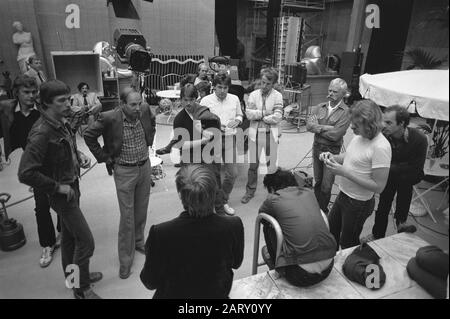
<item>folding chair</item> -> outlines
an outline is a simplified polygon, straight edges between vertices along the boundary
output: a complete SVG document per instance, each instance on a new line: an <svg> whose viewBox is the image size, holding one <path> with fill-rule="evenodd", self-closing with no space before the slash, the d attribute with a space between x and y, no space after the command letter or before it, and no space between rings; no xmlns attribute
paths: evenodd
<svg viewBox="0 0 450 319"><path fill-rule="evenodd" d="M273 217L265 213L261 213L257 215L255 224L254 247L253 252L252 275L256 275L258 267L267 264L264 262L258 262L259 249L260 229L260 225L263 219L268 222L272 225L273 229L274 228L277 240L276 249L276 257L274 262L276 262L281 251L281 247L283 240L283 235L280 227L277 221Z"/></svg>
<svg viewBox="0 0 450 319"><path fill-rule="evenodd" d="M162 76L157 74L149 74L144 76L144 88L147 88L151 90L155 90L159 91L164 89L163 88Z"/></svg>
<svg viewBox="0 0 450 319"><path fill-rule="evenodd" d="M180 82L180 81L182 77L181 75L173 73L169 74L162 76L162 82L164 90L168 89L168 86L172 86L176 83Z"/></svg>

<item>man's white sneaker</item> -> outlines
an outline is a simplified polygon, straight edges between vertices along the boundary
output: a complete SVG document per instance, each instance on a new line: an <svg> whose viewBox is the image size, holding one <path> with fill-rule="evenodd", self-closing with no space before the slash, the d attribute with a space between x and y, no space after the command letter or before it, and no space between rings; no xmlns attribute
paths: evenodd
<svg viewBox="0 0 450 319"><path fill-rule="evenodd" d="M227 215L232 216L236 215L235 214L235 210L227 204L224 204L224 209Z"/></svg>
<svg viewBox="0 0 450 319"><path fill-rule="evenodd" d="M42 254L39 262L41 267L44 268L48 266L51 262L53 258L54 247L45 247L42 252Z"/></svg>

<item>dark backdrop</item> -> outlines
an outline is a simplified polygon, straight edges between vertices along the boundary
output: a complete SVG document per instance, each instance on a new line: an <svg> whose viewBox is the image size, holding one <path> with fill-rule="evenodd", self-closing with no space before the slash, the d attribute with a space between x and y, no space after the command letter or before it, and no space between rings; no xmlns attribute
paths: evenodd
<svg viewBox="0 0 450 319"><path fill-rule="evenodd" d="M401 70L402 58L402 52L404 51L408 33L413 4L413 0L373 0L369 2L379 5L380 11L380 28L372 30L372 34L365 66L365 73L373 74L397 71Z"/></svg>

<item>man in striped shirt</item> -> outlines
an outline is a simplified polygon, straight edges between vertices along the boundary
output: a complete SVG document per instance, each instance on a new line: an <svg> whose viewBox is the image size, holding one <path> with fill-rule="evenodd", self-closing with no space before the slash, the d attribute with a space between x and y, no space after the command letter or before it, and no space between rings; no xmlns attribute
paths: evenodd
<svg viewBox="0 0 450 319"><path fill-rule="evenodd" d="M258 168L259 168L261 152L264 148L267 170L267 174L275 173L277 164L277 153L279 134L278 125L282 119L283 111L283 95L273 88L278 80L278 72L273 68L266 68L261 71L261 87L250 94L246 111L247 118L250 120L249 135L249 144L250 166L248 172L248 181L246 187L246 193L240 201L246 205L254 196L257 185Z"/></svg>

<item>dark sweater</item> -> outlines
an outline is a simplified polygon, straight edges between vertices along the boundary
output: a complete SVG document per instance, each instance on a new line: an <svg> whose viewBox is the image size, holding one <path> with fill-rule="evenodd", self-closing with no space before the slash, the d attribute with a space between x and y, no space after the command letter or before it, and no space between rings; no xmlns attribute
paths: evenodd
<svg viewBox="0 0 450 319"><path fill-rule="evenodd" d="M28 116L23 116L22 112L18 111L14 113L14 119L12 123L10 128L11 144L11 150L18 148L25 149L26 144L28 135L32 127L37 120L40 116L40 112L33 108Z"/></svg>
<svg viewBox="0 0 450 319"><path fill-rule="evenodd" d="M328 229L322 216L317 201L313 192L309 189L298 187L289 187L279 190L273 194L269 194L267 198L259 210L259 213L265 213L275 218L279 224L283 233L284 241L282 245L281 253L276 263L276 267L281 267L291 265L312 263L322 261L334 257L336 252L336 244L333 236Z"/></svg>
<svg viewBox="0 0 450 319"><path fill-rule="evenodd" d="M146 260L140 275L141 280L148 289L156 289L154 298L186 299L191 298L227 298L232 286L233 276L233 269L237 269L242 264L244 247L244 231L242 221L238 216L228 217L213 214L203 218L195 218L184 212L174 219L151 227L146 244Z"/></svg>
<svg viewBox="0 0 450 319"><path fill-rule="evenodd" d="M185 109L181 110L176 116L173 123L174 135L174 140L178 140L174 147L182 147L183 143L187 141L193 141L201 139L201 132L194 132L194 120L200 120L202 129L206 129L215 128L219 133L221 128L220 119L216 115L210 112L209 108L200 105L196 103L192 114L193 120L189 115ZM194 156L191 148L190 156L188 157L181 154L183 162L188 163L194 163ZM184 134L179 134L181 128ZM202 145L201 149L203 152L204 145ZM185 132L186 132L190 135L186 136ZM200 162L203 162L202 158Z"/></svg>
<svg viewBox="0 0 450 319"><path fill-rule="evenodd" d="M388 137L388 141L390 142L392 149L392 155L390 173L395 175L408 176L414 184L419 181L424 177L423 169L425 161L427 149L427 139L425 135L417 129L408 127L407 130L407 137L398 140Z"/></svg>

